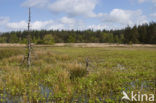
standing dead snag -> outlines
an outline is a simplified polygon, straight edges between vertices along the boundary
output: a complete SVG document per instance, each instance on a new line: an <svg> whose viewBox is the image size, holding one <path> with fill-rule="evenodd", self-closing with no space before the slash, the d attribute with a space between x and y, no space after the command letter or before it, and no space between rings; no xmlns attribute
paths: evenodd
<svg viewBox="0 0 156 103"><path fill-rule="evenodd" d="M27 55L25 55L21 64L22 66L23 62L24 64L26 59L26 63L28 67L28 69L31 65L31 54L32 48L31 41L30 28L31 16L31 12L29 7L29 13L28 24L28 28L27 41L26 51L27 49L26 54Z"/></svg>
<svg viewBox="0 0 156 103"><path fill-rule="evenodd" d="M85 61L86 63L86 67L88 73L89 71L89 67L88 69L89 63L89 59L87 57Z"/></svg>
<svg viewBox="0 0 156 103"><path fill-rule="evenodd" d="M87 57L85 61L86 61L86 67L87 69L89 65L89 61Z"/></svg>
<svg viewBox="0 0 156 103"><path fill-rule="evenodd" d="M30 7L29 9L29 13L28 26L28 31L27 42L28 40L27 45L27 64L29 68L31 65L31 48L32 50L31 42L30 29L31 16Z"/></svg>

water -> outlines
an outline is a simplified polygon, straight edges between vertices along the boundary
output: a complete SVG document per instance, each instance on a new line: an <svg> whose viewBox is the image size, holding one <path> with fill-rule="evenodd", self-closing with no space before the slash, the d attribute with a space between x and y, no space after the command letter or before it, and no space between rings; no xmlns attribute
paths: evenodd
<svg viewBox="0 0 156 103"><path fill-rule="evenodd" d="M151 81L145 80L141 81L137 80L136 81L132 81L128 83L124 83L127 85L125 85L125 89L131 91L136 89L142 91L149 91L154 90L155 85L155 81Z"/></svg>
<svg viewBox="0 0 156 103"><path fill-rule="evenodd" d="M4 88L1 94L0 92L0 103L21 103L23 99L22 96L13 96L8 93L7 93L5 89Z"/></svg>
<svg viewBox="0 0 156 103"><path fill-rule="evenodd" d="M6 91L4 88L1 92L0 90L0 103L21 103L25 100L24 99L22 95L20 96L21 95L17 96L13 96L7 92ZM41 90L40 92L40 96L41 95L46 99L46 103L48 103L48 99L51 98L49 97L54 95L52 89L42 85L39 86ZM29 100L28 96L29 97L28 95L27 95L27 100ZM29 103L28 101L27 103Z"/></svg>
<svg viewBox="0 0 156 103"><path fill-rule="evenodd" d="M136 90L145 91L150 91L154 90L155 85L155 81L146 81L148 80L141 81L135 80L137 81L133 81L126 83L123 86L125 92L130 91ZM45 102L43 103L48 103L50 101L55 103L56 101L61 100L62 100L61 96L60 98L55 98L53 97L54 95L53 89L41 84L39 85L40 89L40 95L45 98ZM112 89L110 92L105 95L97 95L97 100L95 100L95 103L100 103L98 102L104 103L108 103L107 100L115 101L120 103L121 101L121 97L122 95L118 97L115 95L120 94L121 94L123 90L120 91L120 93L113 92ZM89 103L90 97L88 95L88 91L89 90L85 89L78 93L76 90L73 94L73 97L71 99L69 103ZM5 89L2 91L0 91L0 94L4 94L2 95L0 95L0 100L4 100L2 101L0 101L0 103L21 103L23 100L24 99L23 96L12 96L8 93L7 93ZM27 103L29 103L28 101Z"/></svg>

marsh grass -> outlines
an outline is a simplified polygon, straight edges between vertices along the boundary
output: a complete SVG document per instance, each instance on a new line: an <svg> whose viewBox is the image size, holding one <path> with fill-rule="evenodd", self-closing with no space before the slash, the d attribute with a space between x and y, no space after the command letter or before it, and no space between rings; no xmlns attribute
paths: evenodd
<svg viewBox="0 0 156 103"><path fill-rule="evenodd" d="M15 56L21 54L23 54L23 50L19 48L0 48L0 60L4 58L9 58L7 57Z"/></svg>
<svg viewBox="0 0 156 103"><path fill-rule="evenodd" d="M64 98L60 103L65 101L69 103L72 101L77 101L82 102L86 101L90 103L97 101L97 103L105 102L98 98L101 98L108 102L116 102L112 97L117 97L122 98L121 91L126 89L133 81L140 81L135 85L139 85L138 88L130 86L133 90L140 90L142 81L155 81L155 76L156 48L116 48L111 47L103 48L92 48L58 47L35 47L33 51L32 62L32 66L29 70L27 67L19 65L21 61L24 54L23 48L0 48L0 95L8 95L22 97L22 101L20 102L26 103L27 101L35 103L40 100L45 103L46 98L59 97ZM47 97L41 93L43 87L52 89L52 93ZM93 71L88 73L85 64L85 58L89 58L90 62L89 63L89 68ZM153 93L153 90L148 89L146 92ZM149 85L153 88L155 88L154 85Z"/></svg>
<svg viewBox="0 0 156 103"><path fill-rule="evenodd" d="M73 80L77 78L80 78L86 76L88 72L84 65L80 64L79 65L76 61L76 63L70 63L66 64L66 67L69 71L70 75L70 79Z"/></svg>

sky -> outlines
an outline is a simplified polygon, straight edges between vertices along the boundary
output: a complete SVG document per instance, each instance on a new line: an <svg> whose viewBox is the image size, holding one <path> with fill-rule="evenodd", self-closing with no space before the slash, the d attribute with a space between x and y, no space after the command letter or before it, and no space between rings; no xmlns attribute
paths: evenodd
<svg viewBox="0 0 156 103"><path fill-rule="evenodd" d="M141 25L142 24L152 22L156 22L156 0L0 0L0 32L16 31L23 30L27 30L28 14L28 10L29 6L31 9L31 30L39 30L43 29L50 30L58 30L56 29L63 30L73 30L71 29L78 30L84 30L88 29L99 30L107 29L105 30L116 29L121 29L126 27L127 26Z"/></svg>

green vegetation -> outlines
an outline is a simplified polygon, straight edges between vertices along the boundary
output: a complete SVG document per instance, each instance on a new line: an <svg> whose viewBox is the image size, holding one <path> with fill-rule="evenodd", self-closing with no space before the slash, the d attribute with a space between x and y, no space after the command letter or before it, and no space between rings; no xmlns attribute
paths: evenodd
<svg viewBox="0 0 156 103"><path fill-rule="evenodd" d="M44 44L63 43L115 43L130 44L134 44L138 43L143 44L156 44L156 24L155 22L151 22L153 23L145 24L141 25L132 27L128 27L124 29L120 30L99 30L95 31L91 30L78 31L80 30L75 31L73 30L69 31L59 30L52 30L46 31L48 30L35 31L31 31L30 33L32 42L38 44ZM0 35L0 43L26 43L28 32L26 31L18 31L16 32L7 32Z"/></svg>
<svg viewBox="0 0 156 103"><path fill-rule="evenodd" d="M53 36L49 34L47 35L45 35L43 39L44 40L41 40L37 41L37 44L47 44L51 45L54 44L55 41L54 40Z"/></svg>
<svg viewBox="0 0 156 103"><path fill-rule="evenodd" d="M4 58L9 58L7 57L15 56L21 54L23 53L21 52L25 52L23 50L16 48L4 48L6 49L0 48L0 60Z"/></svg>
<svg viewBox="0 0 156 103"><path fill-rule="evenodd" d="M40 101L44 102L48 99L53 98L57 99L61 97L63 99L58 103L64 103L65 99L67 103L72 103L77 100L82 103L84 101L91 103L103 103L102 101L104 100L110 103L117 103L117 100L111 99L114 97L120 100L122 96L121 91L129 87L132 91L140 91L142 83L146 83L146 81L155 81L156 55L156 48L150 48L144 47L136 48L132 47L128 48L115 47L99 48L90 48L58 47L34 47L33 52L32 62L32 66L29 70L25 65L20 66L24 53L22 47L10 48L4 47L6 48L0 48L0 98L0 102L7 100L13 100L19 101L23 103L30 101L33 103ZM89 58L89 71L87 71L85 61L86 58ZM145 89L147 93L153 93L153 90L147 88L143 88L142 93ZM151 84L149 86L155 88L155 85ZM135 86L130 84L135 82Z"/></svg>

